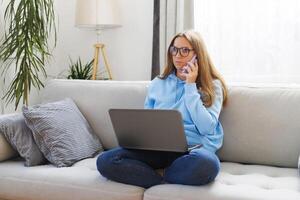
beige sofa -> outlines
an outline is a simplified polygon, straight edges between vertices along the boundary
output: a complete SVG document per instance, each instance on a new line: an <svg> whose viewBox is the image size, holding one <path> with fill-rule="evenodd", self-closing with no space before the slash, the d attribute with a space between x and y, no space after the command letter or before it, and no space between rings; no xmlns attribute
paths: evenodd
<svg viewBox="0 0 300 200"><path fill-rule="evenodd" d="M229 88L229 99L228 106L224 108L221 114L221 119L225 134L223 147L218 153L222 162L220 172L215 181L208 185L199 187L167 184L155 186L146 190L139 187L113 182L101 176L96 169L96 158L82 160L68 168L57 168L51 165L47 165L32 167L23 167L23 161L17 159L0 162L0 199L24 199L67 200L85 199L90 200L110 199L117 200L163 200L170 199L175 200L180 199L203 200L274 200L278 199L287 200L300 200L300 179L297 172L297 164L300 151L300 87L272 86L230 86ZM100 139L105 148L109 149L118 145L107 112L109 108L142 108L149 81L94 81L72 80L52 80L47 83L40 96L40 103L59 100L65 97L72 97Z"/></svg>

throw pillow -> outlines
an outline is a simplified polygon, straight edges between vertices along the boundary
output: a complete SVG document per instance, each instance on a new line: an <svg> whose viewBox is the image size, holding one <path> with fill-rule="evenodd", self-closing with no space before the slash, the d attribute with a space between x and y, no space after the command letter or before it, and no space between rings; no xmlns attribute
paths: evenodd
<svg viewBox="0 0 300 200"><path fill-rule="evenodd" d="M53 164L58 167L65 167L73 165L77 161L87 158L92 157L102 149L102 146L97 138L94 134L92 129L87 121L77 107L73 100L67 97L66 99L59 101L36 105L31 107L24 107L22 108L26 123L33 133L34 139L46 158Z"/></svg>
<svg viewBox="0 0 300 200"><path fill-rule="evenodd" d="M16 113L14 114L4 115L0 117L0 131L15 150L19 153L21 157L25 159L25 166L33 166L43 164L47 161L46 160L37 146L33 138L31 130L26 126L24 118L22 114L23 113Z"/></svg>

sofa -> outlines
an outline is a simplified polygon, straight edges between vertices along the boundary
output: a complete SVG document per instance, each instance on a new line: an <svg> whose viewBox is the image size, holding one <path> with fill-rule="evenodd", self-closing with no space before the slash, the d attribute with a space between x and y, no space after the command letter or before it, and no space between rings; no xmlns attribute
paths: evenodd
<svg viewBox="0 0 300 200"><path fill-rule="evenodd" d="M0 162L0 200L23 199L42 200L75 200L79 199L96 200L104 199L121 200L177 200L181 199L188 200L274 200L278 199L287 200L300 200L300 180L297 167L300 150L300 105L300 86L270 85L230 84L229 89L229 99L228 104L221 112L220 119L224 129L224 142L222 147L217 153L221 161L221 170L214 182L204 186L191 186L171 184L157 185L146 190L140 187L110 181L100 175L96 168L96 160L97 156L79 161L70 167L64 167L58 168L50 164L28 167L24 167L24 161L18 157ZM100 140L105 150L118 146L108 114L108 108L142 108L150 81L100 81L54 79L47 82L45 88L40 92L38 103L52 102L68 97L72 98ZM14 154L8 144L0 144L0 154Z"/></svg>

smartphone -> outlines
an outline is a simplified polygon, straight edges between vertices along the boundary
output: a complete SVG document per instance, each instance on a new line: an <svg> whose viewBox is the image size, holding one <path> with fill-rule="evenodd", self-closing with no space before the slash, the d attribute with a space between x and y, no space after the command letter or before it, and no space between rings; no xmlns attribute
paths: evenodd
<svg viewBox="0 0 300 200"><path fill-rule="evenodd" d="M189 62L195 64L197 61L197 57L195 54ZM187 67L188 69L189 65L188 64L186 65L182 68L182 72L184 73L188 73Z"/></svg>

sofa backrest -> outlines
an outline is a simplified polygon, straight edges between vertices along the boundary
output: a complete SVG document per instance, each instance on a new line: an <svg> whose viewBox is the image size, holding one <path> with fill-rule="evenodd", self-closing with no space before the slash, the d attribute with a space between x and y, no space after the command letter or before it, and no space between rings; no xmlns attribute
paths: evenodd
<svg viewBox="0 0 300 200"><path fill-rule="evenodd" d="M296 167L300 150L300 122L299 124L300 108L297 103L300 102L300 87L293 88L283 87L273 87L257 86L253 87L245 86L231 86L229 89L229 99L228 104L223 110L221 114L220 119L224 129L224 143L222 148L217 152L221 160L223 161L271 165L287 167ZM118 145L114 133L109 117L108 108L143 108L144 101L150 81L109 81L69 80L55 79L48 81L41 95L40 103L44 103L62 99L68 96L74 100L83 114L87 119L97 135L106 149L112 148Z"/></svg>
<svg viewBox="0 0 300 200"><path fill-rule="evenodd" d="M218 153L221 159L225 161L229 161L256 164L262 164L279 166L284 167L297 167L297 159L300 153L300 90L300 86L253 85L251 86L233 86L229 87L229 97L228 106L224 107L221 113L220 120L224 129L224 144Z"/></svg>
<svg viewBox="0 0 300 200"><path fill-rule="evenodd" d="M105 149L109 149L117 146L118 145L109 116L108 111L111 108L143 108L144 104L144 100L146 93L146 87L149 83L149 81L107 81L77 80L52 79L46 83L46 85L41 94L40 103L44 103L59 100L68 97L73 99L82 113L87 119L94 131L101 141L101 142Z"/></svg>

